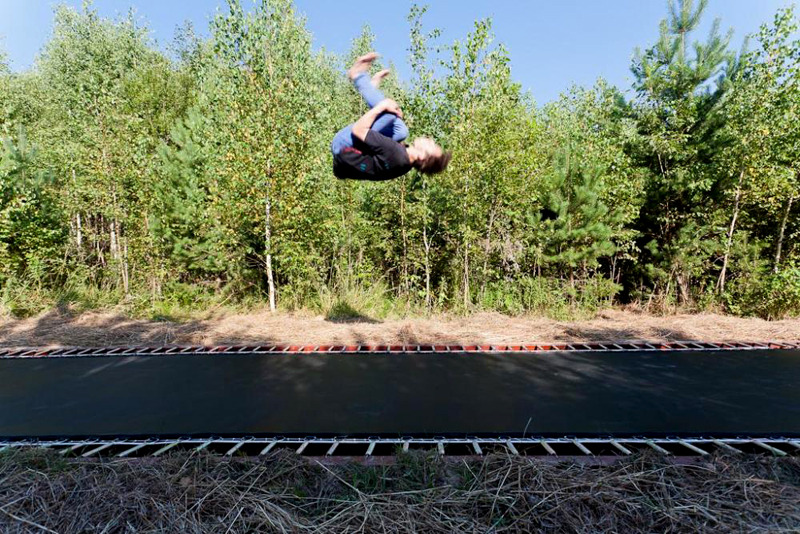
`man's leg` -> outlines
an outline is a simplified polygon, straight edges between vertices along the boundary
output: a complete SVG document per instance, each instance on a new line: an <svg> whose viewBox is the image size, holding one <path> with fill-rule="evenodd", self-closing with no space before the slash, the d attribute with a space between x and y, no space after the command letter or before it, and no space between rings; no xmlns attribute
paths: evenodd
<svg viewBox="0 0 800 534"><path fill-rule="evenodd" d="M371 129L377 131L383 135L390 138L399 143L403 141L408 137L409 133L408 129L402 119L391 113L384 113L376 120Z"/></svg>
<svg viewBox="0 0 800 534"><path fill-rule="evenodd" d="M390 138L398 143L403 141L408 137L409 133L408 129L402 119L391 113L384 113L376 120L371 129L377 131L383 135Z"/></svg>
<svg viewBox="0 0 800 534"><path fill-rule="evenodd" d="M372 79L368 73L369 72L362 72L353 79L353 83L357 91L359 92L366 102L370 109L377 105L387 97L372 83Z"/></svg>
<svg viewBox="0 0 800 534"><path fill-rule="evenodd" d="M406 125L400 118L393 114L389 113L384 113L376 120L371 129L391 138L396 142L400 142L406 139L409 133ZM376 87L371 83L371 79L367 72L362 72L356 76L353 80L354 85L366 102L371 109L385 99L384 94Z"/></svg>

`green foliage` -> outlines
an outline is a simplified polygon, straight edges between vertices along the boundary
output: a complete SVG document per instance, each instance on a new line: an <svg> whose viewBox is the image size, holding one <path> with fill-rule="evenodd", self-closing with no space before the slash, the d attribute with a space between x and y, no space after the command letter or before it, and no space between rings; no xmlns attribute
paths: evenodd
<svg viewBox="0 0 800 534"><path fill-rule="evenodd" d="M585 274L599 266L599 259L612 256L617 250L612 238L620 231L623 221L623 214L621 210L612 210L600 199L600 191L604 170L596 165L588 168L575 163L571 158L571 151L567 150L557 156L548 185L549 193L544 205L552 215L552 219L544 223L544 231L547 236L544 257L545 263L556 265L559 272L568 271L573 277L575 269L580 269Z"/></svg>
<svg viewBox="0 0 800 534"><path fill-rule="evenodd" d="M719 20L715 21L705 42L690 40L708 3L704 0L695 8L693 0L670 1L670 17L662 22L659 42L644 52L637 51L632 67L637 95L632 107L640 135L632 144L632 153L649 172L645 185L645 197L636 226L640 234L639 244L643 253L640 262L640 285L660 288L669 300L675 293L680 303L691 303L691 280L699 276L686 252L702 245L691 242L690 235L700 239L713 238L713 230L709 228L707 204L715 202L721 176L713 168L713 158L719 148L714 135L717 104L724 98L727 86L722 80L733 59L727 47L733 33L719 35Z"/></svg>
<svg viewBox="0 0 800 534"><path fill-rule="evenodd" d="M539 108L512 78L510 53L495 38L490 20L479 20L463 39L443 44L440 30L426 28L426 8L414 5L408 13L410 80L386 79L382 89L401 104L413 136L432 136L455 155L447 172L433 177L412 173L388 183L338 181L332 176L329 143L335 132L364 113L364 104L341 73L355 57L373 48L375 34L365 26L342 58L313 50L311 33L291 0L230 1L213 19L206 39L187 26L179 30L171 58L160 51L133 15L106 20L87 2L82 8L56 7L52 36L31 71L12 74L0 55L0 292L5 310L27 315L60 303L80 309L121 304L140 316L171 317L229 303L263 303L284 309L311 308L335 320L379 320L385 316L434 311L488 309L514 314L535 313L564 318L591 313L615 301L710 307L773 318L798 312L795 298L797 263L800 259L800 42L794 10L783 9L751 39L752 48L734 54L717 20L706 38L694 39L708 1L673 0L656 42L633 56L634 98L600 79L593 87L572 87L556 101Z"/></svg>
<svg viewBox="0 0 800 534"><path fill-rule="evenodd" d="M155 184L153 194L153 210L150 229L154 239L161 247L161 255L171 263L170 270L176 270L199 280L214 276L218 276L227 271L227 246L225 229L220 226L214 208L216 194L214 181L206 181L206 166L207 158L203 152L203 148L196 138L202 127L202 118L195 110L190 110L186 119L177 123L171 132L171 144L162 144L158 151L162 160L161 179Z"/></svg>
<svg viewBox="0 0 800 534"><path fill-rule="evenodd" d="M527 277L509 282L496 282L489 284L483 294L481 304L482 308L511 315L531 314L545 316L558 320L567 320L592 316L598 311L609 306L621 288L606 277L593 277L573 283L542 277Z"/></svg>
<svg viewBox="0 0 800 534"><path fill-rule="evenodd" d="M59 210L51 191L52 178L48 173L34 170L35 152L28 142L24 129L20 129L15 140L5 137L0 155L0 283L11 278L25 276L43 284L56 272L57 260L61 256L66 232L59 215Z"/></svg>
<svg viewBox="0 0 800 534"><path fill-rule="evenodd" d="M781 319L790 316L800 315L800 267L795 263L790 263L777 273L762 272L758 279L744 278L734 282L730 297L730 307L734 312L745 315L753 315L772 320Z"/></svg>
<svg viewBox="0 0 800 534"><path fill-rule="evenodd" d="M213 283L189 283L177 281L167 281L160 287L160 292L157 299L151 299L144 293L132 303L130 310L133 315L158 320L186 320L206 315L212 310L222 307L231 296L226 290Z"/></svg>

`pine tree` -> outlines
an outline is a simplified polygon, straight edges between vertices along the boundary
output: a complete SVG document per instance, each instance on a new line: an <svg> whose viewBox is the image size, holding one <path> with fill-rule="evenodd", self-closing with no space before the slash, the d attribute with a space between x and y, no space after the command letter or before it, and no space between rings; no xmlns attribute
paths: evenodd
<svg viewBox="0 0 800 534"><path fill-rule="evenodd" d="M153 236L162 249L164 257L180 273L186 273L192 281L223 274L228 269L226 234L213 210L213 182L207 179L207 158L197 138L203 135L203 119L196 110L190 110L186 119L178 122L173 129L170 138L171 143L160 145L158 152L162 162L160 179L155 186L150 229Z"/></svg>
<svg viewBox="0 0 800 534"><path fill-rule="evenodd" d="M691 301L690 287L693 279L704 274L692 256L685 254L686 246L675 246L679 241L685 245L686 228L692 227L695 239L709 238L716 232L706 207L720 193L717 185L719 177L712 165L714 155L720 148L714 133L717 126L715 108L725 94L726 84L720 81L720 76L734 59L728 48L732 33L721 35L719 30L720 22L716 19L705 42L691 41L691 35L697 29L708 2L703 0L696 6L693 0L671 0L669 4L669 18L661 22L659 42L645 52L637 51L632 68L637 94L634 111L639 133L638 141L631 145L632 154L640 165L650 170L650 176L645 187L645 200L636 226L641 235L638 246L646 253L642 257L640 274L643 285L653 287L669 298L672 290L676 289L680 302Z"/></svg>
<svg viewBox="0 0 800 534"><path fill-rule="evenodd" d="M568 147L561 151L554 160L552 171L547 184L549 191L545 203L550 215L544 224L546 238L545 261L556 268L556 272L568 273L570 281L574 283L576 276L584 279L598 266L601 259L610 257L617 251L613 239L624 223L624 212L620 209L611 209L601 198L605 170L597 165L578 163Z"/></svg>

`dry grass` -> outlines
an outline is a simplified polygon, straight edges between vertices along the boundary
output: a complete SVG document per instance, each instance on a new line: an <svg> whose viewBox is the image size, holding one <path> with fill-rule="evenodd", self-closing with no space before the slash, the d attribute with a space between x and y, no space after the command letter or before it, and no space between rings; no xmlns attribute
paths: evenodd
<svg viewBox="0 0 800 534"><path fill-rule="evenodd" d="M557 464L504 456L491 456L484 460L446 461L429 456L401 455L395 464L379 466L351 464L322 465L283 452L261 459L215 457L181 454L150 460L69 460L41 451L0 455L0 528L4 533L37 532L77 533L82 532L293 532L337 533L354 532L429 533L480 532L797 532L800 527L800 460L751 457L745 460L717 457L692 465L676 465L663 458L642 455L610 465Z"/></svg>
<svg viewBox="0 0 800 534"><path fill-rule="evenodd" d="M285 343L300 344L502 343L646 339L651 340L753 341L776 340L795 340L800 338L800 319L774 321L709 314L685 314L658 316L631 311L606 310L593 320L562 322L540 317L511 317L494 313L481 313L466 317L450 316L381 320L362 318L351 321L329 320L321 316L258 311L247 313L223 313L206 319L180 322L137 320L111 312L90 312L79 314L61 311L54 311L28 319L0 319L0 346L89 346L151 344Z"/></svg>

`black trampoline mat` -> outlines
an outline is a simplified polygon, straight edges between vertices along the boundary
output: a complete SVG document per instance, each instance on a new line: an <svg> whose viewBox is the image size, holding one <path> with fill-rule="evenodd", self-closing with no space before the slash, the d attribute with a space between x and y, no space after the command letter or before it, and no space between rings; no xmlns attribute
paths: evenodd
<svg viewBox="0 0 800 534"><path fill-rule="evenodd" d="M61 358L0 359L0 438L33 437L330 436L547 436L800 436L800 350L743 350L739 351L670 351L494 353L326 354L269 354L65 357Z"/></svg>

